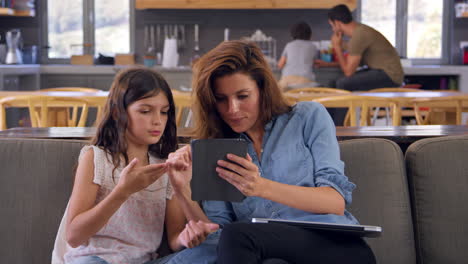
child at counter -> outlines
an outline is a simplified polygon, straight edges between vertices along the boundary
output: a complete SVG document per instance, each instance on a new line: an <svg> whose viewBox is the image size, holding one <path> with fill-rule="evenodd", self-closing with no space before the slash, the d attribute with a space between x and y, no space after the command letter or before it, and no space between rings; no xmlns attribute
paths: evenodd
<svg viewBox="0 0 468 264"><path fill-rule="evenodd" d="M310 87L317 86L315 80L315 76L312 70L314 61L318 53L318 50L316 46L311 40L312 31L309 25L305 22L300 22L291 26L291 35L294 40L286 44L277 66L282 70L282 76L279 82L279 85L282 90L286 90L299 85L305 85Z"/></svg>
<svg viewBox="0 0 468 264"><path fill-rule="evenodd" d="M167 83L161 75L147 68L130 68L120 72L113 82L105 108L104 114L91 145L85 146L81 151L72 194L58 233L52 258L52 263L69 263L73 264L92 263L122 263L141 264L152 260L157 256L156 251L161 244L164 225L166 229L170 248L175 251L196 246L203 241L208 233L217 229L219 225L191 221L187 224L186 219L173 196L171 184L166 172L165 160L170 152L175 151L177 146L176 138L175 107L171 91Z"/></svg>

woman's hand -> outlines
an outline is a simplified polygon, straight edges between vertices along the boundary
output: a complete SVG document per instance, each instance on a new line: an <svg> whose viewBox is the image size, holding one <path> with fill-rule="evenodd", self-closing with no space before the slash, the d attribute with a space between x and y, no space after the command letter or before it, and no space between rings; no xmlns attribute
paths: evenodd
<svg viewBox="0 0 468 264"><path fill-rule="evenodd" d="M221 160L218 161L218 165L221 167L217 167L216 170L221 177L233 185L246 196L255 196L262 197L266 190L267 186L266 187L267 180L261 177L258 168L252 161L251 157L247 153L247 159L237 156L233 154L228 154L227 157L230 160L234 162L234 163Z"/></svg>
<svg viewBox="0 0 468 264"><path fill-rule="evenodd" d="M186 225L183 231L179 234L178 239L179 244L187 248L192 248L197 246L203 242L209 234L219 229L219 225L212 223L208 223L201 221L196 222L191 219Z"/></svg>
<svg viewBox="0 0 468 264"><path fill-rule="evenodd" d="M120 178L116 187L116 189L121 191L127 195L130 195L141 190L146 188L160 178L166 171L166 163L158 164L151 164L141 167L137 167L139 160L135 158L121 171Z"/></svg>
<svg viewBox="0 0 468 264"><path fill-rule="evenodd" d="M174 152L169 154L168 158L166 161L168 168L168 174L175 192L180 192L189 185L191 180L192 174L192 166L191 149L188 145L181 148Z"/></svg>

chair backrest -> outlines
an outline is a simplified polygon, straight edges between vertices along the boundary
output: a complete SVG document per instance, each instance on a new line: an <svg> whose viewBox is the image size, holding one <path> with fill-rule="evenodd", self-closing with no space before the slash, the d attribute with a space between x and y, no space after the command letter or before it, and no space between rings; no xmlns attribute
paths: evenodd
<svg viewBox="0 0 468 264"><path fill-rule="evenodd" d="M371 138L373 139L354 139L340 142L341 159L345 162L345 175L357 186L353 193L353 200L351 205L347 208L358 220L362 224L382 226L383 230L381 237L366 239L376 257L377 263L384 264L398 263L403 264L414 264L416 260L411 212L404 161L400 147L395 143L388 140Z"/></svg>
<svg viewBox="0 0 468 264"><path fill-rule="evenodd" d="M52 91L50 92L57 91L61 91L82 92L100 92L103 90L93 88L81 87L56 87L54 88L47 88L39 90L41 91ZM90 107L96 107L97 109L95 122L94 122L93 126L96 126L102 116L103 113L104 103L103 101L99 99L100 100L95 100L89 101L90 105Z"/></svg>
<svg viewBox="0 0 468 264"><path fill-rule="evenodd" d="M98 89L93 88L79 87L57 87L55 88L47 88L39 90L41 91L71 91L88 92L96 92L103 91Z"/></svg>
<svg viewBox="0 0 468 264"><path fill-rule="evenodd" d="M395 103L387 98L379 97L366 96L352 95L338 95L334 96L316 98L312 97L309 101L314 101L322 104L326 107L333 108L348 108L348 113L350 121L351 126L358 126L357 110L358 106L361 110L359 124L362 125L369 125L370 115L369 108L376 107L390 107L394 113L393 117L395 123L399 116L397 112L397 108Z"/></svg>
<svg viewBox="0 0 468 264"><path fill-rule="evenodd" d="M302 88L299 88L290 90L284 93L286 94L291 93L289 94L306 93L333 93L348 94L352 92L346 90L334 88L322 87L306 87Z"/></svg>
<svg viewBox="0 0 468 264"><path fill-rule="evenodd" d="M88 101L79 98L67 97L28 95L22 95L20 96L13 96L4 98L0 100L0 119L2 119L0 123L0 130L6 129L6 114L5 107L27 107L29 111L32 127L48 127L49 125L48 119L50 107L59 107L72 108L71 116L67 116L67 126L73 126L84 127L85 125L88 113ZM79 108L81 112L79 120L77 120Z"/></svg>
<svg viewBox="0 0 468 264"><path fill-rule="evenodd" d="M462 136L451 136L422 139L410 145L406 152L406 165L408 173L410 196L412 201L413 215L417 245L418 263L430 264L434 263L462 263L468 260L468 252L467 248L468 242L468 210L466 210L468 202L468 135Z"/></svg>
<svg viewBox="0 0 468 264"><path fill-rule="evenodd" d="M173 95L174 101L176 108L176 123L178 127L183 127L182 121L182 117L184 112L184 109L188 109L189 111L187 118L191 117L191 111L190 109L192 104L191 93L183 92L173 91Z"/></svg>
<svg viewBox="0 0 468 264"><path fill-rule="evenodd" d="M456 125L462 125L462 112L468 112L468 95L455 95L453 96L442 97L426 98L420 98L413 100L414 107L416 120L418 125L424 125L429 124L430 117L432 112L436 109L440 109L445 110L450 109L455 109L456 115ZM421 108L430 108L425 117L423 117L422 113Z"/></svg>
<svg viewBox="0 0 468 264"><path fill-rule="evenodd" d="M425 90L418 89L414 88L404 88L396 87L393 87L389 88L378 88L369 90L368 92L424 92Z"/></svg>

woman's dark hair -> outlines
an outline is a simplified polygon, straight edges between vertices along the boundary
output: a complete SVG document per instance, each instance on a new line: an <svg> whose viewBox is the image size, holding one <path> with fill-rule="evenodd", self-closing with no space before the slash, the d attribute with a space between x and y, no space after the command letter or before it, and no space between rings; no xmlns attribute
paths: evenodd
<svg viewBox="0 0 468 264"><path fill-rule="evenodd" d="M127 109L130 104L138 100L157 95L162 91L169 102L168 119L163 134L158 142L149 146L149 153L159 158L167 158L168 154L176 150L177 145L177 141L175 117L175 105L171 91L167 83L163 77L155 71L148 68L140 67L133 67L120 71L116 76L112 84L102 117L99 123L96 134L92 141L93 145L100 147L110 154L115 169L120 166L122 155L127 165L129 162L127 152L128 147L125 135L128 125L128 116Z"/></svg>
<svg viewBox="0 0 468 264"><path fill-rule="evenodd" d="M348 24L353 21L353 18L351 12L347 6L343 4L340 4L330 9L328 13L328 19L332 21L339 21L345 24Z"/></svg>
<svg viewBox="0 0 468 264"><path fill-rule="evenodd" d="M259 47L252 43L243 41L224 41L200 58L195 64L193 68L193 79L192 83L193 93L193 105L192 109L194 113L195 127L193 131L196 138L221 138L233 134L232 130L222 119L219 114L216 107L216 100L214 95L216 79L238 73L246 74L252 78L256 83L259 89L259 109L261 109L259 118L261 122L265 124L275 116L292 110L283 96L275 78Z"/></svg>
<svg viewBox="0 0 468 264"><path fill-rule="evenodd" d="M290 30L291 35L293 39L308 40L310 40L312 35L312 32L310 26L305 22L300 22L293 25Z"/></svg>

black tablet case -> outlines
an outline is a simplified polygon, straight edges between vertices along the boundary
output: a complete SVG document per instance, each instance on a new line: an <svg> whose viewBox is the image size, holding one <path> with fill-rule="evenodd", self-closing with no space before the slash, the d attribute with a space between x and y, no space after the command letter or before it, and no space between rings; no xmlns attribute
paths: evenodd
<svg viewBox="0 0 468 264"><path fill-rule="evenodd" d="M241 202L245 197L238 189L219 176L216 170L218 160L227 160L226 155L231 153L241 157L246 157L248 145L248 141L238 138L236 139L205 139L195 140L191 142L192 154L192 178L191 182L192 196L192 200L196 201L205 200L213 200L222 201Z"/></svg>

